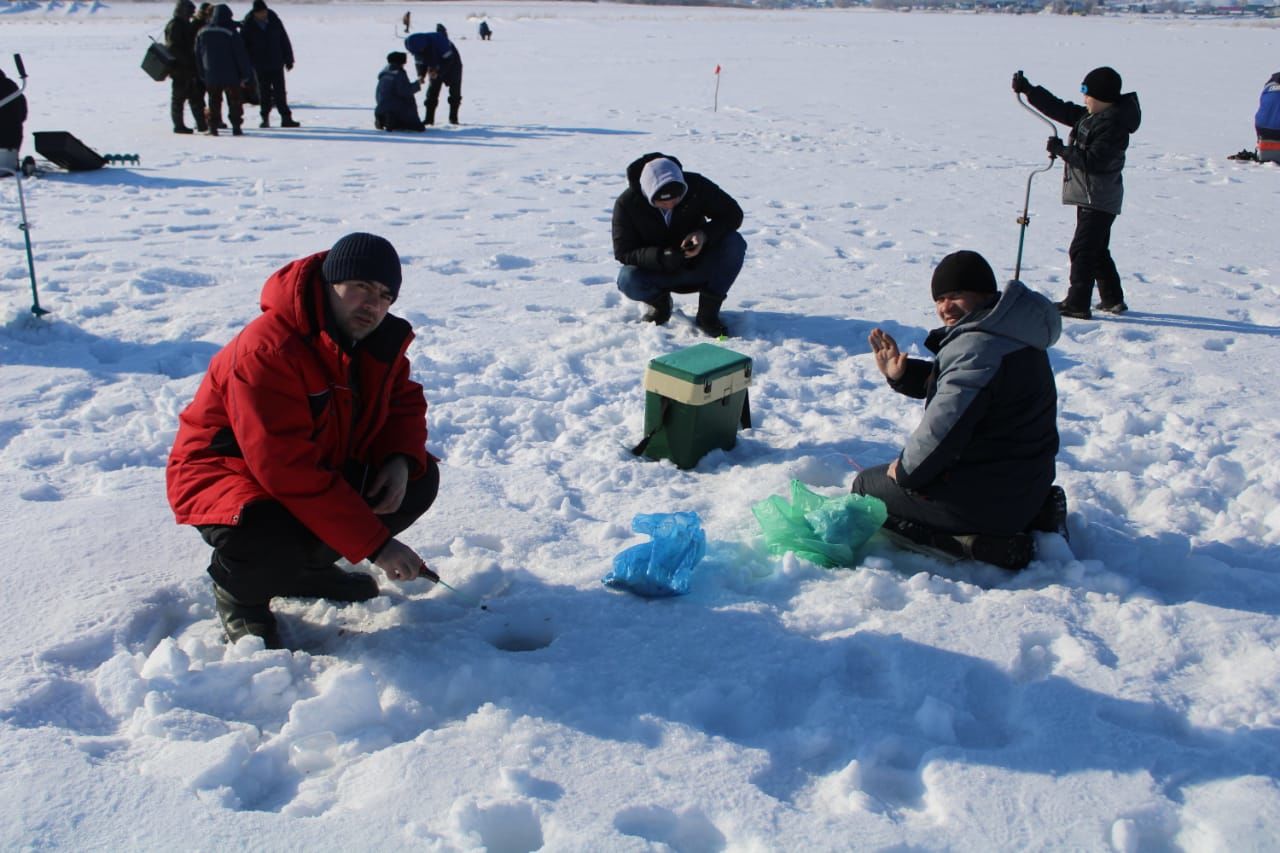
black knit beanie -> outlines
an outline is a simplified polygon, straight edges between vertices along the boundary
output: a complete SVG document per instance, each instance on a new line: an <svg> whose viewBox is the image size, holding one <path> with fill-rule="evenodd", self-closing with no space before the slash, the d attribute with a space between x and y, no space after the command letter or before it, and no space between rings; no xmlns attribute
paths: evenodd
<svg viewBox="0 0 1280 853"><path fill-rule="evenodd" d="M379 236L367 233L358 232L345 235L335 243L324 259L321 272L325 281L330 284L353 280L375 281L385 286L391 291L393 300L398 297L402 279L401 262L398 254L390 242Z"/></svg>
<svg viewBox="0 0 1280 853"><path fill-rule="evenodd" d="M393 51L387 55L386 59L388 64L392 66L404 66L407 62L407 53L400 51Z"/></svg>
<svg viewBox="0 0 1280 853"><path fill-rule="evenodd" d="M1082 92L1100 101L1107 103L1115 103L1120 99L1122 82L1121 77L1115 70L1109 67L1104 66L1093 69L1085 77L1082 84Z"/></svg>
<svg viewBox="0 0 1280 853"><path fill-rule="evenodd" d="M945 294L963 291L994 294L998 292L995 276L988 262L977 251L961 250L945 256L935 269L932 277L931 288L933 298L935 302Z"/></svg>

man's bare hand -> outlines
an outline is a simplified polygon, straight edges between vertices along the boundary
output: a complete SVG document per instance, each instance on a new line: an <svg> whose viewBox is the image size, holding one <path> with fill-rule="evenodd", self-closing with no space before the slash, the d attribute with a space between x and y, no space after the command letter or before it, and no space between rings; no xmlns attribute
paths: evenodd
<svg viewBox="0 0 1280 853"><path fill-rule="evenodd" d="M427 567L422 559L411 549L393 537L384 545L373 564L383 570L389 580L396 581L406 581L415 579L421 575L435 582L440 578Z"/></svg>
<svg viewBox="0 0 1280 853"><path fill-rule="evenodd" d="M884 376L893 382L902 378L906 371L907 361L907 356L900 351L896 342L892 336L878 328L871 332L868 339L877 367Z"/></svg>
<svg viewBox="0 0 1280 853"><path fill-rule="evenodd" d="M371 508L375 514L383 515L395 512L399 509L404 497L407 485L409 466L408 461L404 456L396 455L388 459L374 477L367 490L365 497L372 501Z"/></svg>
<svg viewBox="0 0 1280 853"><path fill-rule="evenodd" d="M706 233L700 230L688 234L683 240L680 245L685 257L690 258L696 257L706 245Z"/></svg>

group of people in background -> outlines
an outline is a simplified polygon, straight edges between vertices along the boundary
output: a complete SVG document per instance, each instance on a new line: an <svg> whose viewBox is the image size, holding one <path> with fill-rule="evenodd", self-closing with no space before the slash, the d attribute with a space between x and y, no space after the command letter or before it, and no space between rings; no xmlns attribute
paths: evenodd
<svg viewBox="0 0 1280 853"><path fill-rule="evenodd" d="M173 14L165 29L165 43L173 57L170 110L174 134L201 132L216 136L226 125L221 118L224 100L232 135L242 136L244 103L257 104L261 115L260 128L269 128L271 110L278 112L281 128L300 127L289 108L285 75L295 64L291 41L280 17L262 0L253 0L251 12L238 22L226 4L202 3L198 9L191 0L177 0ZM460 53L442 23L433 32L415 33L405 38L405 50L388 53L386 66L379 72L375 94L375 127L380 130L421 132L434 123L442 91L447 88L448 122L457 126L462 98L462 63ZM426 84L425 114L419 117L415 96ZM493 29L483 20L479 30L481 40L492 39ZM410 55L415 63L416 79L411 80L406 70ZM186 111L190 110L193 126L186 125Z"/></svg>
<svg viewBox="0 0 1280 853"><path fill-rule="evenodd" d="M270 127L270 111L278 112L281 128L300 127L289 108L284 74L294 67L295 58L289 36L279 16L262 0L254 0L252 8L242 21L236 22L229 5L204 3L197 9L192 0L176 0L173 16L165 28L166 45L172 54L170 110L174 134L201 132L217 136L219 129L227 127L222 118L223 101L227 103L227 116L233 136L241 136L245 101L258 104L262 128ZM185 115L189 109L195 127L186 126Z"/></svg>

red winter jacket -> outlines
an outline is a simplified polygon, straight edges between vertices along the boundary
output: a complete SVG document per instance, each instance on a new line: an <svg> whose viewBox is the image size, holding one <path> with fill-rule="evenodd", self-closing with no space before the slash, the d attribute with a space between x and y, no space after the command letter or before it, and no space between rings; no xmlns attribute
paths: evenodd
<svg viewBox="0 0 1280 853"><path fill-rule="evenodd" d="M192 403L180 414L180 426L167 466L167 494L178 523L236 525L246 504L267 498L279 501L315 535L347 559L356 563L378 550L391 534L342 473L351 462L370 466L368 477L395 453L410 459L410 477L420 476L426 468L426 403L421 385L411 380L406 351L414 335L407 321L388 314L374 332L346 351L328 331L326 293L320 270L326 251L287 264L267 280L260 299L263 313L214 356Z"/></svg>

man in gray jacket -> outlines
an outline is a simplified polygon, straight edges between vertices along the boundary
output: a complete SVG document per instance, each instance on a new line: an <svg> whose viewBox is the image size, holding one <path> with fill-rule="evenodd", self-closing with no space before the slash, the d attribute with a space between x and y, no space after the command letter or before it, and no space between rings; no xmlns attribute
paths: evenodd
<svg viewBox="0 0 1280 853"><path fill-rule="evenodd" d="M861 471L851 491L883 499L890 517L885 529L923 545L1012 569L1024 567L1034 554L1029 528L1065 532L1065 494L1053 484L1059 439L1056 427L1056 387L1046 351L1061 335L1061 317L1047 298L1012 280L1000 294L990 265L975 251L959 251L946 256L934 271L931 287L937 313L944 325L929 334L924 345L938 356L932 361L906 357L891 336L877 327L868 338L876 364L896 392L925 400L925 415L894 462Z"/></svg>

